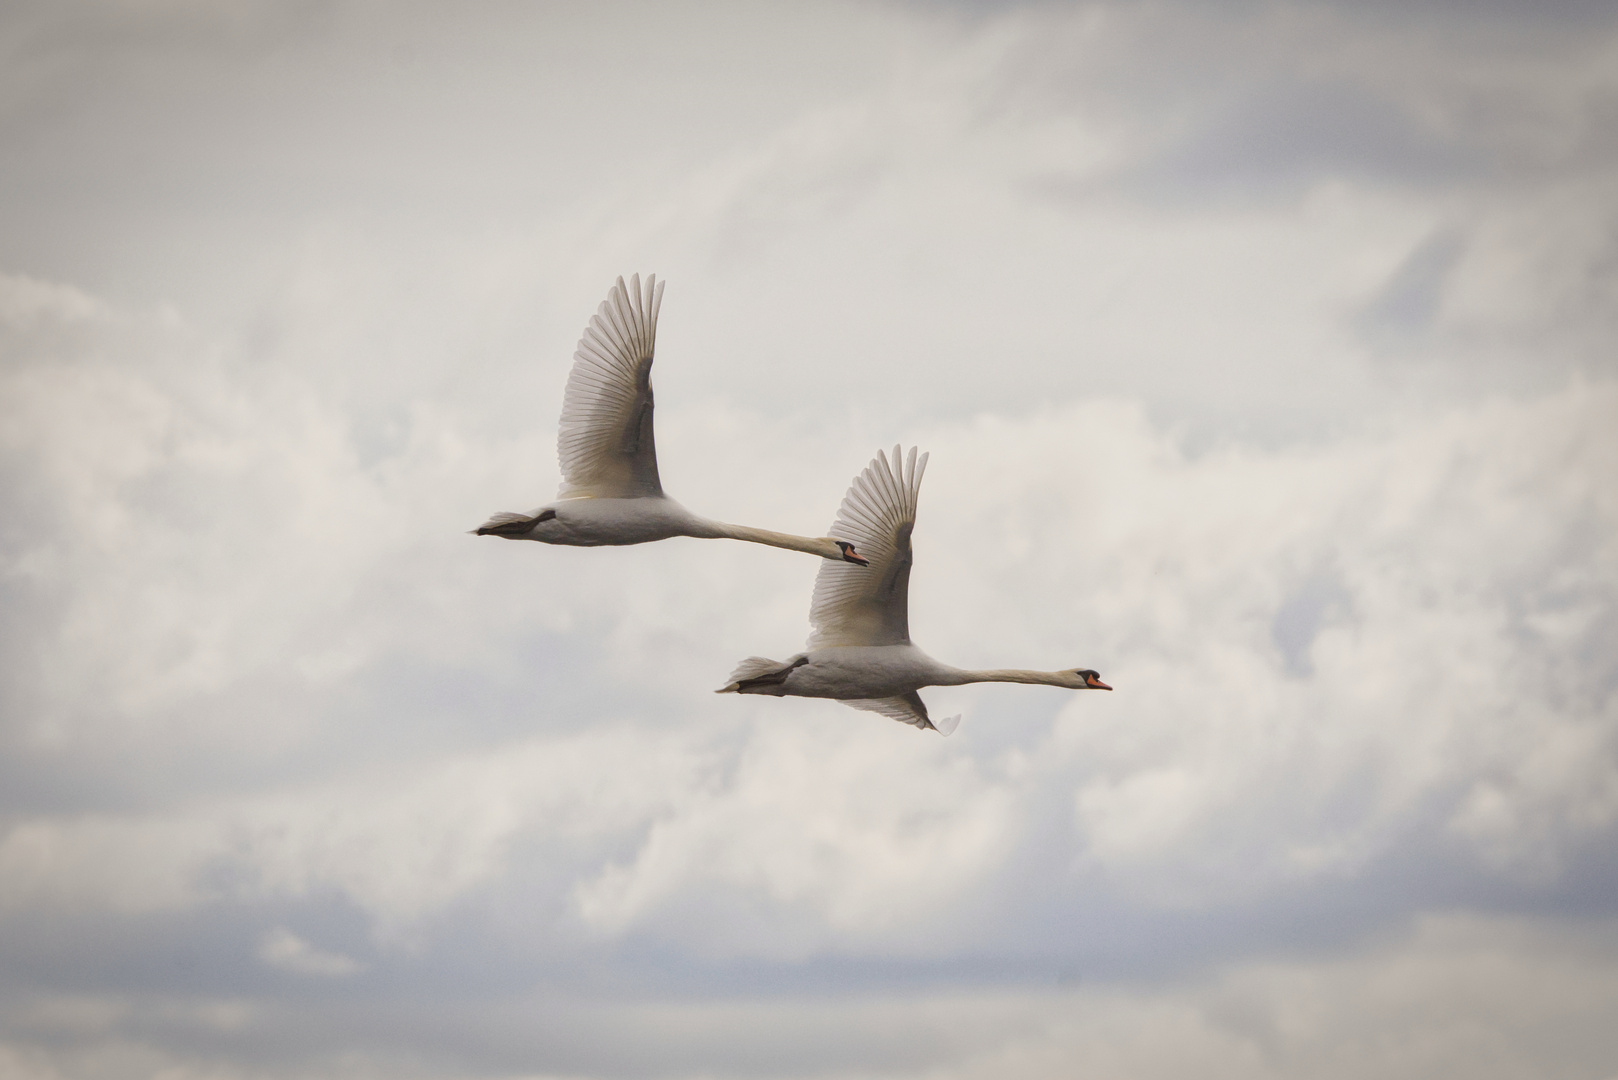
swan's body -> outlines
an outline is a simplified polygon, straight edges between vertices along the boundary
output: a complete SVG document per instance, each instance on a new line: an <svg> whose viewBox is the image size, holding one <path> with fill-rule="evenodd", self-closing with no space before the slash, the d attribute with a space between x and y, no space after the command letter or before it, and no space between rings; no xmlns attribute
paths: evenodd
<svg viewBox="0 0 1618 1080"><path fill-rule="evenodd" d="M851 537L870 562L865 570L830 563L821 567L809 616L813 630L805 651L784 662L755 657L742 662L718 692L828 698L948 735L959 722L959 715L934 723L916 691L925 686L996 682L1039 684L1078 689L1110 689L1093 670L1034 671L1017 669L963 670L939 663L910 642L908 630L908 581L913 560L910 539L914 527L919 487L928 457L913 450L903 466L896 446L891 465L882 453L852 482L832 530Z"/></svg>
<svg viewBox="0 0 1618 1080"><path fill-rule="evenodd" d="M581 336L566 389L558 439L558 454L564 478L558 501L527 514L499 513L474 532L478 534L572 546L614 546L644 543L678 536L735 539L804 552L863 566L866 562L849 541L799 536L714 521L695 515L663 493L657 466L653 424L654 398L649 380L663 285L650 276L643 291L637 274L628 287L620 277Z"/></svg>
<svg viewBox="0 0 1618 1080"><path fill-rule="evenodd" d="M952 686L983 682L1012 682L1061 686L1076 689L1093 688L1078 671L1050 672L1003 669L977 671L955 668L938 662L913 644L870 646L830 646L801 654L778 666L786 672L780 690L759 688L739 691L846 700L899 696L927 686Z"/></svg>

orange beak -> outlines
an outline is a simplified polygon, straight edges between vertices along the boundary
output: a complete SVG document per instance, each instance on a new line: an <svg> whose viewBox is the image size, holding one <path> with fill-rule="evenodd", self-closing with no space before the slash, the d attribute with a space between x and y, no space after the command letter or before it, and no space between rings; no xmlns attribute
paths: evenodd
<svg viewBox="0 0 1618 1080"><path fill-rule="evenodd" d="M862 566L869 566L869 561L857 552L852 544L845 543L842 545L843 552L842 559L846 561Z"/></svg>
<svg viewBox="0 0 1618 1080"><path fill-rule="evenodd" d="M1112 690L1112 688L1093 675L1086 675L1086 687L1097 689Z"/></svg>

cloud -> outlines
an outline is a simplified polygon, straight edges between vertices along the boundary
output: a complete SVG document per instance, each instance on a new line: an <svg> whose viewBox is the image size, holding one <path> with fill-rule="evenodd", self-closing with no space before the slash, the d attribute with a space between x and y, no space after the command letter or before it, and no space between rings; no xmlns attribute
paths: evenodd
<svg viewBox="0 0 1618 1080"><path fill-rule="evenodd" d="M712 703L706 692L736 656L798 646L814 566L777 567L757 552L744 574L679 545L633 553L569 584L558 560L583 555L449 538L463 553L421 554L385 535L342 536L331 494L296 484L289 512L263 516L261 497L217 505L202 541L260 569L241 581L191 560L197 586L168 574L161 607L114 587L79 593L104 538L54 537L56 598L96 604L70 661L125 693L117 710L56 714L67 754L23 728L15 738L39 762L95 763L132 717L166 736L157 770L189 770L200 755L241 770L235 794L191 778L195 810L77 821L30 811L7 842L38 888L72 894L110 827L168 855L152 864L163 905L299 900L334 891L369 916L380 941L407 939L508 881L536 857L553 870L530 884L545 907L569 913L554 941L639 938L699 957L804 958L841 951L940 957L962 947L1022 950L1053 931L1036 920L973 930L974 911L1037 909L1041 896L1106 896L1120 907L1046 940L1055 953L1086 954L1115 930L1192 910L1224 912L1375 869L1409 844L1434 845L1459 867L1456 901L1520 879L1551 889L1618 817L1618 756L1607 666L1562 658L1605 656L1614 624L1612 504L1598 479L1617 450L1604 419L1618 401L1611 386L1579 384L1534 401L1492 401L1318 446L1190 452L1131 405L1105 400L936 428L912 593L916 640L945 660L970 666L1094 664L1120 689L1104 699L1001 688L928 691L943 709L966 708L963 745L923 742L826 703ZM501 674L509 642L549 642L561 611L605 611L580 629L610 659L597 678L638 670L635 696L586 725L510 699L540 734L475 720L455 741L435 729L466 706L404 697L351 704L332 688L386 683L403 657L454 689L490 676L537 702L566 675ZM456 480L439 456L467 435L428 439L382 471L353 466L341 439L309 441L301 403L227 440L213 455L262 488L301 454L331 453L332 467L302 466L393 522L445 501ZM204 420L97 427L145 448L89 457L66 491L102 484L91 504L126 521L122 577L151 580L172 558L165 503L120 494L131 470L194 485L188 429L211 430ZM129 627L195 642L170 671L150 661L121 670ZM184 416L172 393L150 383L123 399L132 416ZM545 602L496 611L515 567L544 580ZM319 782L291 782L309 755L344 754ZM407 568L441 559L464 576L455 590ZM318 664L327 627L341 627L343 663ZM344 740L392 736L371 765ZM285 763L253 775L246 763L269 752ZM124 801L152 799L149 788L125 779ZM266 683L259 669L279 663L286 686ZM1042 850L1043 871L1013 868ZM242 723L247 708L273 729Z"/></svg>
<svg viewBox="0 0 1618 1080"><path fill-rule="evenodd" d="M1373 344L1419 335L1431 325L1439 311L1447 278L1465 251L1465 237L1458 230L1439 230L1415 248L1358 317L1362 331Z"/></svg>
<svg viewBox="0 0 1618 1080"><path fill-rule="evenodd" d="M1285 83L1257 88L1229 107L1228 112L1197 125L1194 136L1179 142L1132 178L1141 188L1169 195L1215 197L1228 193L1264 196L1279 192L1295 193L1324 180L1363 176L1417 182L1454 181L1476 172L1482 163L1435 132L1422 129L1417 119L1359 87Z"/></svg>
<svg viewBox="0 0 1618 1080"><path fill-rule="evenodd" d="M102 312L104 306L83 292L72 287L40 280L24 275L6 275L0 283L0 323L25 327L41 319L73 323L92 319Z"/></svg>
<svg viewBox="0 0 1618 1080"><path fill-rule="evenodd" d="M320 977L342 977L363 969L364 965L345 955L320 950L283 927L272 931L262 940L258 953L259 958L267 965L296 974Z"/></svg>
<svg viewBox="0 0 1618 1080"><path fill-rule="evenodd" d="M535 995L500 1004L479 1001L427 1009L409 1002L374 1011L338 1000L310 1001L272 1012L181 999L132 1007L107 999L56 999L12 1015L0 1059L17 1076L130 1075L196 1067L195 1060L168 1047L173 1040L204 1039L213 1049L213 1075L446 1075L437 1064L447 1052L462 1062L454 1075L657 1076L704 1070L724 1075L826 1077L859 1073L884 1078L1047 1077L1054 1073L1123 1071L1132 1076L1282 1077L1324 1080L1357 1076L1506 1078L1529 1070L1601 1076L1615 1049L1605 1017L1613 994L1613 927L1605 921L1570 932L1526 921L1437 915L1349 957L1285 956L1258 958L1182 981L1001 988L949 988L917 994L755 994L652 1002ZM260 1048L268 1042L299 1048L289 1069L264 1058Z"/></svg>
<svg viewBox="0 0 1618 1080"><path fill-rule="evenodd" d="M28 16L39 59L5 76L9 200L0 215L0 648L0 1067L24 1075L1048 1075L1075 1071L1231 1075L1485 1075L1540 1061L1590 1073L1608 1052L1618 753L1614 384L1609 29L1599 20L1548 25L1323 7L1009 9L737 14L715 35L707 12L396 11L388 24L338 8ZM798 649L817 564L796 554L695 540L589 552L466 537L491 510L533 507L555 491L554 420L578 328L617 273L668 275L656 379L662 475L681 502L719 518L817 535L871 451L900 439L931 449L911 598L916 639L941 660L968 666L1098 667L1113 695L990 685L923 692L964 725L948 742L828 702L735 700L710 694L738 657Z"/></svg>

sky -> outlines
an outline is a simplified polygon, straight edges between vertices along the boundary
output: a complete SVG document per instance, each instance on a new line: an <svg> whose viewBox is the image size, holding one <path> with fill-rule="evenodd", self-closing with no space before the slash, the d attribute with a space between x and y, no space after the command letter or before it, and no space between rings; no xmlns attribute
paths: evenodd
<svg viewBox="0 0 1618 1080"><path fill-rule="evenodd" d="M625 4L17 0L0 14L0 1074L20 1080L675 1080L1614 1078L1618 1065L1618 81L1618 14L1600 2ZM923 691L934 715L965 715L948 740L826 701L713 696L739 658L801 650L817 560L755 545L681 539L623 549L562 549L465 535L497 510L531 510L556 493L555 426L575 341L618 274L666 278L654 379L664 488L705 516L822 536L852 475L895 442L931 452L914 541L912 638L957 667L1097 668L1113 694L994 684Z"/></svg>

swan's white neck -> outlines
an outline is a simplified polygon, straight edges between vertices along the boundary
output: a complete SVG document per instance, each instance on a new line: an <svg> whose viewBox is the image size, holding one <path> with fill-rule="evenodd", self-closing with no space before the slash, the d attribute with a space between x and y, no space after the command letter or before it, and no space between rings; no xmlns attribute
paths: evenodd
<svg viewBox="0 0 1618 1080"><path fill-rule="evenodd" d="M975 670L949 669L945 677L936 685L962 685L985 682L1002 682L1059 686L1069 688L1075 688L1075 680L1072 672L1049 672L1020 669L997 669Z"/></svg>
<svg viewBox="0 0 1618 1080"><path fill-rule="evenodd" d="M813 538L703 519L700 526L704 531L691 534L705 538L728 538L813 554L826 558L837 560L842 559L842 551L831 538Z"/></svg>

